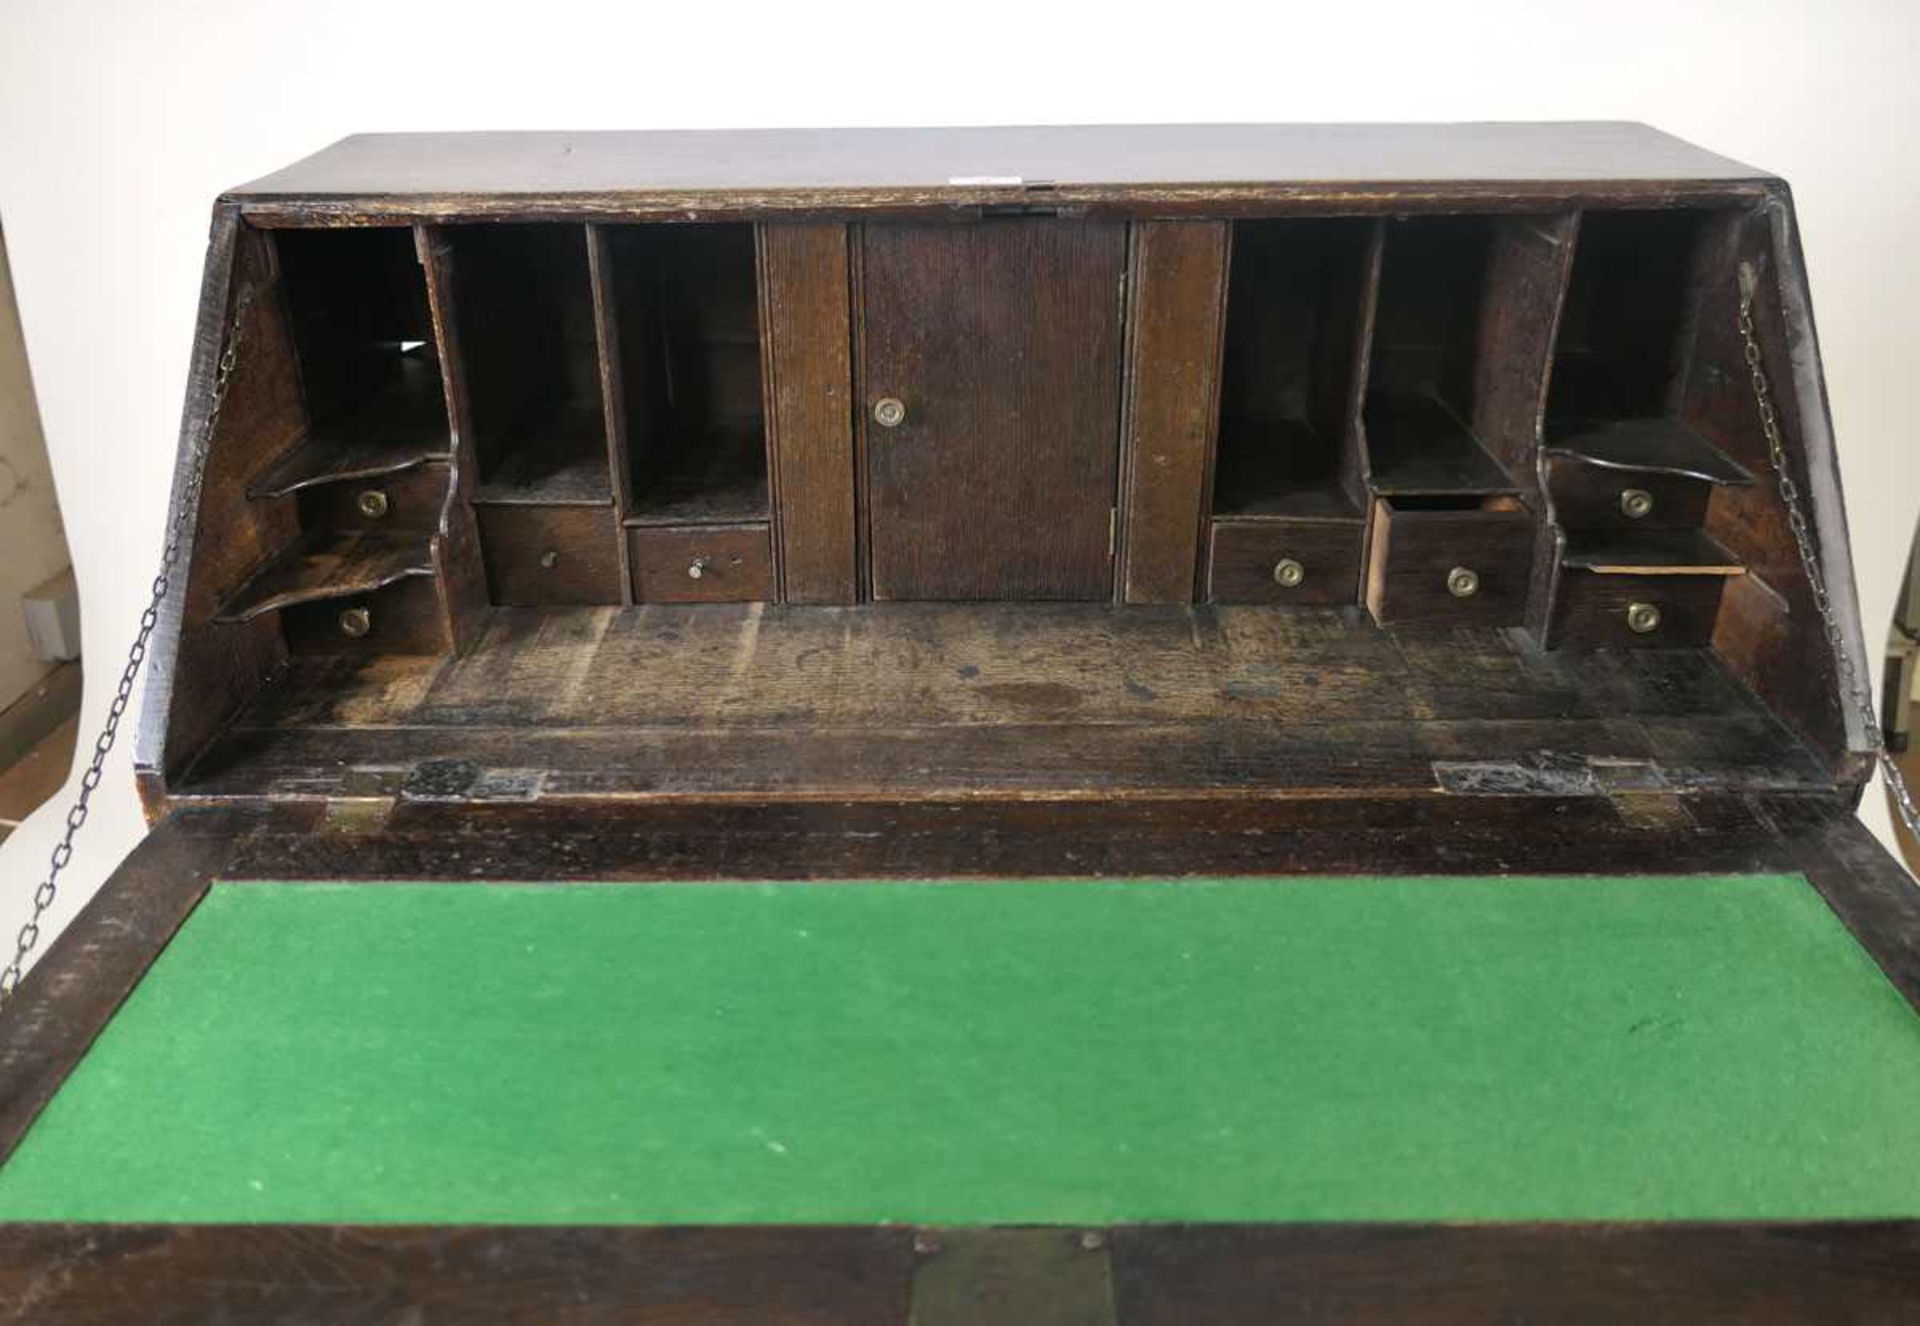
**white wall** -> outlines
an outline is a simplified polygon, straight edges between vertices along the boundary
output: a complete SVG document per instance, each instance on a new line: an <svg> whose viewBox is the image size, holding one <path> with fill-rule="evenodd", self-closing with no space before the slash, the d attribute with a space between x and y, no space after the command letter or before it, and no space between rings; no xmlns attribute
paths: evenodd
<svg viewBox="0 0 1920 1326"><path fill-rule="evenodd" d="M30 640L21 598L69 564L48 454L42 435L13 296L4 235L0 233L0 710L5 708L31 688L52 666L38 659ZM0 892L0 926L8 915L4 894Z"/></svg>
<svg viewBox="0 0 1920 1326"><path fill-rule="evenodd" d="M1051 7L1037 0L931 7L900 3L646 4L212 1L55 4L14 5L0 25L0 201L82 593L89 674L86 727L99 719L149 580L162 525L209 205L216 193L355 130L1206 120L1640 118L1790 178L1797 191L1848 490L1870 642L1881 640L1920 500L1913 408L1920 329L1920 77L1920 8L1907 0L1743 0L1739 3L1501 0L1476 6L1397 0L1356 3ZM124 751L117 753L58 913L64 916L142 832ZM0 850L4 934L53 838L60 813L49 807Z"/></svg>

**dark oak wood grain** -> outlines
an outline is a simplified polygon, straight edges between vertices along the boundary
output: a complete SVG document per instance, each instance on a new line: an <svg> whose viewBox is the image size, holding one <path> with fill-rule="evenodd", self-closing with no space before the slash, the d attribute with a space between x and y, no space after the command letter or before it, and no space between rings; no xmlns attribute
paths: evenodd
<svg viewBox="0 0 1920 1326"><path fill-rule="evenodd" d="M873 598L884 600L1106 599L1111 590L1120 397L1121 301L1127 230L1119 225L1021 217L945 226L870 225L863 228L864 335L860 370ZM904 404L904 421L886 428L870 418L879 401L892 398Z"/></svg>
<svg viewBox="0 0 1920 1326"><path fill-rule="evenodd" d="M772 542L766 524L715 525L636 528L627 530L627 551L635 597L642 603L749 603L771 600L776 597Z"/></svg>
<svg viewBox="0 0 1920 1326"><path fill-rule="evenodd" d="M846 226L769 224L759 228L770 450L775 460L783 601L804 604L851 604L859 598L853 436L851 283Z"/></svg>
<svg viewBox="0 0 1920 1326"><path fill-rule="evenodd" d="M477 513L481 546L491 602L504 605L552 605L617 604L623 600L620 535L611 506L508 505L479 507Z"/></svg>
<svg viewBox="0 0 1920 1326"><path fill-rule="evenodd" d="M1217 222L1142 222L1134 226L1130 261L1121 523L1122 562L1120 596L1125 603L1185 603L1193 600L1195 566L1200 550L1209 451L1217 423L1220 347L1226 309L1225 285L1229 227Z"/></svg>

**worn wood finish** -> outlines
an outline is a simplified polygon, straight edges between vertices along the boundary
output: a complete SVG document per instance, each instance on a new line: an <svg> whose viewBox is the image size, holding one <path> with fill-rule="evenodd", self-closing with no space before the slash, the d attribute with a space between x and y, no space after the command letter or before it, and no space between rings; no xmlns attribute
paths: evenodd
<svg viewBox="0 0 1920 1326"><path fill-rule="evenodd" d="M476 519L471 503L479 466L472 444L473 419L466 364L456 315L455 262L452 246L444 230L423 226L415 229L415 243L424 274L435 342L439 349L446 408L452 431L452 457L446 493L432 545L436 593L450 648L465 649L474 639L488 604Z"/></svg>
<svg viewBox="0 0 1920 1326"><path fill-rule="evenodd" d="M366 594L407 577L431 577L434 573L428 536L419 532L380 529L343 532L307 546L296 546L272 561L241 585L226 601L212 619L219 624L243 623L297 604Z"/></svg>
<svg viewBox="0 0 1920 1326"><path fill-rule="evenodd" d="M767 524L743 524L628 529L627 553L635 596L641 603L730 603L767 601L776 597L772 542Z"/></svg>
<svg viewBox="0 0 1920 1326"><path fill-rule="evenodd" d="M783 601L802 604L851 604L859 599L853 434L849 233L844 225L765 224L758 229L767 381L769 447L777 476L777 521Z"/></svg>
<svg viewBox="0 0 1920 1326"><path fill-rule="evenodd" d="M1711 641L1726 578L1717 575L1679 576L1599 573L1585 570L1567 570L1562 579L1549 639L1556 648L1661 648L1700 647ZM1647 604L1659 611L1658 627L1647 633L1634 632L1627 623L1630 606Z"/></svg>
<svg viewBox="0 0 1920 1326"><path fill-rule="evenodd" d="M11 1153L36 1117L204 893L220 862L220 847L170 821L157 826L46 950L0 1015L0 1160ZM0 1300L22 1301L14 1295L0 1294Z"/></svg>
<svg viewBox="0 0 1920 1326"><path fill-rule="evenodd" d="M1692 476L1629 470L1594 464L1571 456L1550 454L1545 457L1546 488L1558 523L1570 529L1626 530L1635 528L1656 530L1697 529L1703 525L1714 485ZM1621 495L1631 488L1646 493L1652 501L1652 509L1638 518L1625 513Z"/></svg>
<svg viewBox="0 0 1920 1326"><path fill-rule="evenodd" d="M616 604L623 601L620 536L611 507L527 505L483 506L477 510L481 546L491 602L503 605L555 605Z"/></svg>
<svg viewBox="0 0 1920 1326"><path fill-rule="evenodd" d="M1850 1225L1661 1225L1152 1227L1114 1231L1112 1261L1118 1321L1137 1326L1204 1321L1222 1326L1289 1321L1337 1323L1388 1320L1470 1323L1541 1320L1567 1323L1889 1321L1907 1316L1920 1289L1920 1222Z"/></svg>
<svg viewBox="0 0 1920 1326"><path fill-rule="evenodd" d="M1355 610L1236 608L1114 610L1103 605L1033 605L1001 615L989 635L967 605L894 605L842 610L663 604L640 610L500 611L480 644L458 659L299 664L253 706L178 790L190 797L332 796L439 761L517 772L518 795L636 799L863 797L894 801L941 797L1252 797L1385 789L1434 795L1444 766L1475 767L1521 791L1550 792L1590 759L1634 760L1671 786L1825 785L1799 744L1703 651L1634 659L1544 652L1521 636L1489 631L1400 639L1356 622Z"/></svg>
<svg viewBox="0 0 1920 1326"><path fill-rule="evenodd" d="M1359 600L1359 579L1363 558L1364 528L1358 519L1296 517L1263 521L1216 520L1212 523L1207 598L1215 603L1260 603L1328 606L1353 604ZM1287 586L1276 577L1282 560L1298 561L1305 574L1297 585Z"/></svg>
<svg viewBox="0 0 1920 1326"><path fill-rule="evenodd" d="M908 1322L914 1256L912 1231L901 1227L607 1228L603 1227L103 1226L44 1224L0 1229L0 1320L120 1323L132 1312L143 1322L444 1320L451 1321L638 1321L668 1323L814 1323L831 1326Z"/></svg>
<svg viewBox="0 0 1920 1326"><path fill-rule="evenodd" d="M1751 200L1766 190L1770 176L1639 124L1596 122L1552 124L1157 125L984 128L760 130L708 132L411 134L359 135L230 194L257 224L361 224L396 213L408 219L477 219L500 214L657 217L751 215L773 207L817 214L991 206L1040 192L1048 204L1205 215L1288 208L1388 212L1470 198L1480 207L1538 209L1576 195L1621 205L1673 206L1678 196ZM1017 186L975 182L983 177L1021 180Z"/></svg>
<svg viewBox="0 0 1920 1326"><path fill-rule="evenodd" d="M1513 499L1488 499L1484 505L1467 509L1428 509L1383 498L1376 503L1367 570L1366 602L1376 621L1383 625L1464 626L1518 625L1524 618L1531 575L1533 524L1531 515ZM1450 577L1456 568L1471 571L1477 578L1477 588L1465 598L1450 591Z"/></svg>
<svg viewBox="0 0 1920 1326"><path fill-rule="evenodd" d="M1199 554L1208 457L1217 419L1229 228L1219 222L1142 222L1132 228L1123 455L1120 596L1125 603L1183 604L1193 599L1194 569Z"/></svg>
<svg viewBox="0 0 1920 1326"><path fill-rule="evenodd" d="M1818 619L1810 588L1799 566L1748 381L1737 324L1739 262L1753 263L1759 279L1753 313L1782 428L1787 430L1794 481L1810 504L1814 499L1816 474L1833 485L1831 451L1816 461L1800 367L1806 355L1817 355L1810 328L1795 333L1787 324L1782 289L1792 278L1783 271L1766 212L1732 218L1712 236L1700 263L1701 288L1684 394L1678 406L1682 419L1761 482L1716 490L1708 509L1706 530L1749 568L1756 585L1731 590L1715 634L1714 647L1757 692L1782 709L1810 742L1844 769L1848 750L1859 750L1878 736L1858 731L1859 719L1836 701L1835 663L1823 632L1796 626ZM1824 568L1846 621L1851 622L1851 566L1829 557ZM1824 423L1824 402L1812 412ZM1870 674L1856 661L1856 676Z"/></svg>
<svg viewBox="0 0 1920 1326"><path fill-rule="evenodd" d="M872 592L875 599L1105 599L1111 591L1120 395L1121 299L1127 230L1119 225L1021 217L945 226L871 225L863 228L861 406L865 446ZM904 422L884 428L869 417L878 402L889 397L905 404Z"/></svg>
<svg viewBox="0 0 1920 1326"><path fill-rule="evenodd" d="M244 495L251 480L309 427L284 309L263 238L241 226L231 211L217 211L207 262L169 519L184 522L180 569L175 570L150 649L165 661L150 672L135 762L159 783L205 746L286 656L276 624L265 620L223 631L210 628L224 601L252 572L294 541L299 530L292 500L253 502ZM209 447L203 484L188 487L189 461L205 438L207 412L222 350L236 331L246 346L245 360L236 360L226 405ZM233 307L250 290L251 304L245 319L234 320ZM198 496L197 510L181 511L190 491Z"/></svg>

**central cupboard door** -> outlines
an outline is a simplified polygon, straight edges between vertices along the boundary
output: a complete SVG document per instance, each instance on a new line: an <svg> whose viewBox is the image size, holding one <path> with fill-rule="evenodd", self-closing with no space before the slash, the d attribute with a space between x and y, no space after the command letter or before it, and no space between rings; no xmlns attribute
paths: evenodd
<svg viewBox="0 0 1920 1326"><path fill-rule="evenodd" d="M1104 600L1112 588L1112 529L1120 422L1125 224L1022 217L927 225L869 224L862 229L862 381L871 590L877 600Z"/></svg>

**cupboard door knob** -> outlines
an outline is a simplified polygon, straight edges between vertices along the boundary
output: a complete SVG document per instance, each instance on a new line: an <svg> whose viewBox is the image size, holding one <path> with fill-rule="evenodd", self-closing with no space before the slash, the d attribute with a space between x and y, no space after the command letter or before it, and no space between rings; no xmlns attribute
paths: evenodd
<svg viewBox="0 0 1920 1326"><path fill-rule="evenodd" d="M885 397L878 400L873 407L873 418L881 427L894 428L904 422L906 417L906 408L903 402L894 397Z"/></svg>
<svg viewBox="0 0 1920 1326"><path fill-rule="evenodd" d="M1635 488L1627 488L1621 492L1619 501L1622 514L1630 519L1641 519L1651 514L1654 508L1654 499L1652 494L1646 490Z"/></svg>
<svg viewBox="0 0 1920 1326"><path fill-rule="evenodd" d="M1636 634L1650 634L1659 628L1661 620L1660 610L1653 603L1635 602L1629 605L1626 611L1626 618L1629 629Z"/></svg>
<svg viewBox="0 0 1920 1326"><path fill-rule="evenodd" d="M369 610L364 607L352 607L342 611L339 616L338 623L341 633L347 638L356 639L366 636L371 629L371 619Z"/></svg>
<svg viewBox="0 0 1920 1326"><path fill-rule="evenodd" d="M1282 558L1276 564L1272 572L1274 581L1283 588L1296 588L1303 582L1306 574L1303 564L1292 558Z"/></svg>
<svg viewBox="0 0 1920 1326"><path fill-rule="evenodd" d="M1454 567L1449 572L1446 579L1447 589L1454 597L1464 599L1469 598L1476 594L1480 587L1480 578L1474 569L1463 567Z"/></svg>

